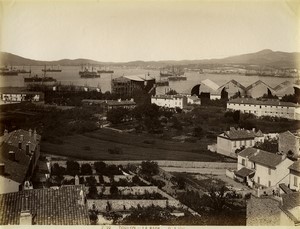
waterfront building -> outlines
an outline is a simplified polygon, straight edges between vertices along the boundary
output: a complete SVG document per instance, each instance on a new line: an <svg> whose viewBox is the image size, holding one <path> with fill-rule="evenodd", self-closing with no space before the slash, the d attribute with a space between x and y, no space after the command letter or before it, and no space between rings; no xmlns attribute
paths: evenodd
<svg viewBox="0 0 300 229"><path fill-rule="evenodd" d="M15 88L1 88L0 91L0 95L1 103L4 104L15 103L19 103L24 101L39 102L44 101L44 94L43 92L39 92L27 91Z"/></svg>
<svg viewBox="0 0 300 229"><path fill-rule="evenodd" d="M111 84L112 93L121 96L133 96L135 90L142 90L152 95L155 95L155 78L153 78L148 75L133 75L131 76L123 76L118 78L112 79Z"/></svg>
<svg viewBox="0 0 300 229"><path fill-rule="evenodd" d="M245 92L246 90L246 95L252 98L260 98L264 95L274 95L275 93L273 88L262 81L260 80L259 80L255 82L247 87L246 86Z"/></svg>
<svg viewBox="0 0 300 229"><path fill-rule="evenodd" d="M151 103L161 107L174 108L178 107L182 109L186 107L187 105L187 97L183 95L157 95L151 97Z"/></svg>
<svg viewBox="0 0 300 229"><path fill-rule="evenodd" d="M242 112L243 113L249 113L259 117L264 116L268 116L285 118L290 119L300 120L300 105L289 102L284 102L277 100L270 100L266 99L258 100L251 98L238 98L230 100L227 103L227 110L238 110Z"/></svg>

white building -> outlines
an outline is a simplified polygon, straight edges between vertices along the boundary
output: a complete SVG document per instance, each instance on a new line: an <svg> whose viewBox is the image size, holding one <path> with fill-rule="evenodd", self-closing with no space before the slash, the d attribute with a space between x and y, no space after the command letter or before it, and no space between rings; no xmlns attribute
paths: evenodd
<svg viewBox="0 0 300 229"><path fill-rule="evenodd" d="M257 186L270 187L279 187L279 184L282 183L288 184L289 180L289 167L294 163L284 155L280 155L257 149L253 148L248 148L238 153L238 159L237 170L234 174L245 182L250 186L254 186L255 183Z"/></svg>
<svg viewBox="0 0 300 229"><path fill-rule="evenodd" d="M201 105L201 99L196 96L188 96L187 98L187 102L188 104L192 104Z"/></svg>
<svg viewBox="0 0 300 229"><path fill-rule="evenodd" d="M44 93L40 92L25 91L19 90L21 89L9 88L2 88L0 91L1 104L2 103L19 103L24 101L39 102L44 100Z"/></svg>
<svg viewBox="0 0 300 229"><path fill-rule="evenodd" d="M260 130L256 132L255 129L251 130L241 129L236 129L232 126L229 131L226 131L218 136L217 139L217 153L233 157L237 157L236 156L235 150L242 148L241 147L249 148L247 147L253 147L257 141L263 142L264 140L264 136L262 132Z"/></svg>
<svg viewBox="0 0 300 229"><path fill-rule="evenodd" d="M151 103L154 104L155 104L161 107L175 108L178 107L182 109L186 107L187 105L187 97L182 95L157 95L152 97L151 98Z"/></svg>
<svg viewBox="0 0 300 229"><path fill-rule="evenodd" d="M276 100L258 100L251 98L238 98L230 100L227 103L227 109L230 110L238 110L242 112L243 113L250 113L255 115L259 117L264 116L280 117L285 118L291 119L300 120L300 105L289 102L283 102Z"/></svg>

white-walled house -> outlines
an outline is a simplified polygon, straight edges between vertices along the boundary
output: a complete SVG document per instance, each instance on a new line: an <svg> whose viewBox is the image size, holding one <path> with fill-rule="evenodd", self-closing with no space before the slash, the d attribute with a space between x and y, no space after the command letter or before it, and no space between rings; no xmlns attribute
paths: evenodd
<svg viewBox="0 0 300 229"><path fill-rule="evenodd" d="M300 189L300 160L297 160L299 161L295 161L290 167L289 165L289 188L293 190L299 191Z"/></svg>
<svg viewBox="0 0 300 229"><path fill-rule="evenodd" d="M284 155L280 155L258 149L252 148L248 148L238 153L238 159L237 170L235 173L235 175L241 178L251 186L255 184L258 186L268 187L275 186L277 187L281 183L289 184L289 167L294 163ZM245 168L247 169L248 173L245 173Z"/></svg>
<svg viewBox="0 0 300 229"><path fill-rule="evenodd" d="M252 114L259 117L264 116L278 117L297 120L300 120L300 105L289 102L282 102L278 100L270 100L266 99L264 100L258 100L251 98L238 98L230 100L227 103L227 110L234 110L232 111L238 110L243 113L247 113Z"/></svg>
<svg viewBox="0 0 300 229"><path fill-rule="evenodd" d="M187 105L187 96L181 95L157 95L151 97L151 103L161 107L174 108L178 107L182 109L186 107Z"/></svg>
<svg viewBox="0 0 300 229"><path fill-rule="evenodd" d="M249 148L247 147L253 147L257 141L263 142L264 140L264 136L262 132L260 130L256 132L255 129L251 130L241 129L236 129L232 126L229 131L226 131L218 136L217 139L217 153L233 157L237 157L236 156L235 150L242 148L241 147Z"/></svg>
<svg viewBox="0 0 300 229"><path fill-rule="evenodd" d="M188 104L192 104L201 105L201 99L197 97L199 96L188 96L187 98L187 102Z"/></svg>

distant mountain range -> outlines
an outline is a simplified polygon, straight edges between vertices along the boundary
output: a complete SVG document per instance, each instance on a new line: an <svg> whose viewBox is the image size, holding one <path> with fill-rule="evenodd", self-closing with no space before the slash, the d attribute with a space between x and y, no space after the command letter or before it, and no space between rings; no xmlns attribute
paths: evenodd
<svg viewBox="0 0 300 229"><path fill-rule="evenodd" d="M299 68L300 64L300 53L298 52L289 53L287 52L274 51L267 49L258 52L240 55L232 56L224 58L218 59L189 60L184 60L176 61L172 60L160 61L143 61L121 62L103 62L87 59L63 59L55 61L45 61L33 60L9 53L1 52L1 65L14 66L29 66L48 65L73 66L77 66L89 64L92 65L112 66L113 65L117 66L138 67L146 67L159 68L168 66L173 65L179 65L192 67L195 66L199 67L212 65L213 66L236 65L242 65L247 66L256 65L261 67L264 66L268 66L282 68Z"/></svg>

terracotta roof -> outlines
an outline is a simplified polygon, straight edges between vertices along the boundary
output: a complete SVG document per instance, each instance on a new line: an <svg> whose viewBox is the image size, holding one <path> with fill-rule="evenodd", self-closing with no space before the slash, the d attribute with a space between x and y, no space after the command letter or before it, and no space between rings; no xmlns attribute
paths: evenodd
<svg viewBox="0 0 300 229"><path fill-rule="evenodd" d="M235 176L236 175L240 177L244 178L254 173L254 171L245 167L244 167L239 170L235 172Z"/></svg>
<svg viewBox="0 0 300 229"><path fill-rule="evenodd" d="M15 181L19 183L23 183L26 177L29 166L31 159L30 155L26 155L25 150L21 150L14 146L5 143L0 146L0 163L4 163L5 167L5 173L4 177ZM15 153L15 159L14 161L10 159L9 158L9 152L12 151Z"/></svg>
<svg viewBox="0 0 300 229"><path fill-rule="evenodd" d="M283 161L282 156L277 154L261 150L260 149L258 153L253 155L254 156L249 157L249 160L258 164L266 166L273 168L274 168Z"/></svg>
<svg viewBox="0 0 300 229"><path fill-rule="evenodd" d="M289 194L287 193L292 193L292 190L289 188L288 187L286 184L282 183L280 185L279 183L279 188L281 188L283 192Z"/></svg>
<svg viewBox="0 0 300 229"><path fill-rule="evenodd" d="M0 219L0 225L9 225L7 224L15 225L19 224L21 210L24 210L24 198L28 197L27 208L33 216L33 224L44 225L86 225L90 224L88 213L86 205L82 205L79 203L81 186L64 186L57 189L35 189L22 191L13 193L9 193L0 195L0 206L1 210Z"/></svg>
<svg viewBox="0 0 300 229"><path fill-rule="evenodd" d="M36 141L34 138L34 131L32 130L30 135L30 131L22 130L24 129L18 129L20 130L16 130L9 133L5 136L4 134L3 139L3 140L5 143L9 143L17 148L21 139L21 136L23 136L22 147L23 150L26 150L26 145L30 140L30 148L31 150L35 150L36 147L39 143L41 139L41 135L37 134L36 137Z"/></svg>
<svg viewBox="0 0 300 229"><path fill-rule="evenodd" d="M299 225L300 223L300 193L298 192L292 192L294 193L283 194L282 197L282 204L280 207L280 209L296 224L294 225Z"/></svg>
<svg viewBox="0 0 300 229"><path fill-rule="evenodd" d="M241 139L254 139L255 137L255 132L251 130L250 132L250 130L242 129L236 129L233 127L231 127L229 131L225 131L224 134L226 136L230 139L234 140Z"/></svg>
<svg viewBox="0 0 300 229"><path fill-rule="evenodd" d="M290 166L289 167L290 170L294 170L295 171L300 172L300 160L299 160L297 161L296 161Z"/></svg>
<svg viewBox="0 0 300 229"><path fill-rule="evenodd" d="M252 98L235 98L237 99L232 99L227 102L227 103L242 104L259 105L266 105L277 106L294 107L299 107L300 105L294 103L288 102L284 102L277 100L273 100L267 99L263 100L259 100Z"/></svg>

